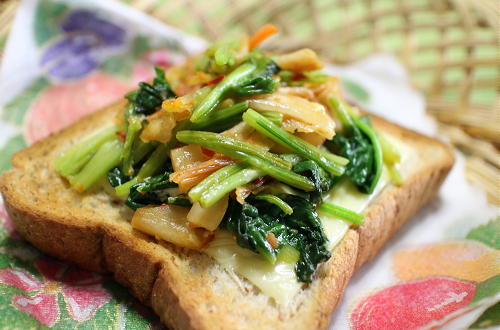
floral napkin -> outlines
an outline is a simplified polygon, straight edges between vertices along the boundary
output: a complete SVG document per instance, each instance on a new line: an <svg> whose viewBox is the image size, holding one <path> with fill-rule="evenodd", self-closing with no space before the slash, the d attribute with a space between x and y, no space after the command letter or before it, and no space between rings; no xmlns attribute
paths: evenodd
<svg viewBox="0 0 500 330"><path fill-rule="evenodd" d="M0 69L0 171L8 170L13 152L56 131L77 119L120 98L140 81L151 79L153 64L167 67L180 61L188 54L202 51L205 41L184 34L122 4L109 0L23 0L18 12ZM333 316L331 329L406 329L438 327L453 329L473 327L484 328L500 325L500 264L500 219L493 218L499 210L487 205L483 193L465 182L461 157L436 200L416 215L386 246L376 258L359 270L350 283L342 301ZM23 240L16 232L0 201L0 328L130 328L137 329L162 327L157 317L109 277L85 271L45 255ZM430 134L435 134L435 125L425 114L424 99L410 87L404 70L390 54L380 54L346 67L328 67L330 71L344 78L343 86L351 101L408 127Z"/></svg>

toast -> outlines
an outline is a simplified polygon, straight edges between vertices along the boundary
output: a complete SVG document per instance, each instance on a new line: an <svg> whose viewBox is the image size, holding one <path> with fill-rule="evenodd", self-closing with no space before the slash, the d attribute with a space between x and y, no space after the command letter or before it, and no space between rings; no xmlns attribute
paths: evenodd
<svg viewBox="0 0 500 330"><path fill-rule="evenodd" d="M116 200L104 191L96 189L78 194L55 170L51 162L56 155L90 133L109 122L125 104L120 102L88 116L58 133L38 142L14 155L13 168L1 176L0 187L8 211L19 233L39 249L58 258L72 262L85 269L103 273L112 273L116 281L129 288L133 295L145 304L151 306L167 326L176 329L320 329L327 327L333 310L340 299L347 283L353 272L373 256L401 225L434 196L453 164L454 156L450 149L441 142L372 116L373 125L381 132L400 141L415 153L413 160L404 171L404 183L399 186L390 185L384 188L364 212L366 221L362 226L351 229L336 247L330 259L320 265L314 275L313 282L302 289L292 302L285 307L280 307L245 279L225 271L215 260L203 253L174 246L133 230L129 222L133 213L120 201Z"/></svg>

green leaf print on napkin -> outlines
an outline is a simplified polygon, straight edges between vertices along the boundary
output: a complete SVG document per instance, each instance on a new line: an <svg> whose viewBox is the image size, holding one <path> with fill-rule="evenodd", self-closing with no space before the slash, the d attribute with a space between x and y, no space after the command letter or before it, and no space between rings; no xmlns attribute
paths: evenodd
<svg viewBox="0 0 500 330"><path fill-rule="evenodd" d="M11 162L11 158L14 153L19 150L25 147L26 145L25 141L23 136L19 134L13 137L6 141L5 145L0 149L0 173L1 173L7 170L12 166Z"/></svg>
<svg viewBox="0 0 500 330"><path fill-rule="evenodd" d="M32 82L32 84L16 97L5 106L4 106L2 114L2 119L12 124L17 125L21 125L27 112L33 103L36 98L40 93L42 91L50 85L49 81L45 78L41 77Z"/></svg>
<svg viewBox="0 0 500 330"><path fill-rule="evenodd" d="M473 229L467 234L466 238L469 239L479 241L496 249L500 249L500 217L490 220L490 222L484 225L479 226Z"/></svg>
<svg viewBox="0 0 500 330"><path fill-rule="evenodd" d="M476 292L474 298L471 302L471 304L473 304L483 299L494 295L500 292L500 274L478 284L476 288Z"/></svg>
<svg viewBox="0 0 500 330"><path fill-rule="evenodd" d="M370 98L370 94L369 93L363 86L356 82L348 79L342 79L342 84L346 91L353 97L358 101L364 103L369 102Z"/></svg>
<svg viewBox="0 0 500 330"><path fill-rule="evenodd" d="M475 329L480 328L478 329L487 328L492 328L496 326L500 326L500 303L497 303L485 311L469 328L471 329Z"/></svg>
<svg viewBox="0 0 500 330"><path fill-rule="evenodd" d="M0 313L1 325L9 324L12 328L21 329L33 328L46 329L97 329L105 325L110 328L118 328L149 329L152 323L159 323L158 319L150 310L143 306L127 292L125 288L108 278L97 274L85 271L48 257L40 255L31 261L22 261L19 257L0 253ZM19 240L29 248L29 244ZM1 249L10 253L11 249Z"/></svg>
<svg viewBox="0 0 500 330"><path fill-rule="evenodd" d="M66 10L68 5L50 0L40 0L37 8L34 23L34 33L36 42L38 46L42 45L48 40L55 36L59 33L59 23L60 19Z"/></svg>
<svg viewBox="0 0 500 330"><path fill-rule="evenodd" d="M466 237L468 239L475 240L483 243L496 249L500 249L500 216L491 220L487 224L481 225L471 230ZM500 303L498 303L488 308L470 327L470 329L485 328L491 328L500 325ZM485 281L478 284L476 293L472 303L476 302L482 299L496 294L500 292L500 274Z"/></svg>
<svg viewBox="0 0 500 330"><path fill-rule="evenodd" d="M476 288L476 292L474 298L470 303L473 304L485 298L496 295L500 292L500 275L498 275L478 284ZM500 325L500 303L496 303L496 304L488 308L470 327L471 329L478 328L489 328Z"/></svg>

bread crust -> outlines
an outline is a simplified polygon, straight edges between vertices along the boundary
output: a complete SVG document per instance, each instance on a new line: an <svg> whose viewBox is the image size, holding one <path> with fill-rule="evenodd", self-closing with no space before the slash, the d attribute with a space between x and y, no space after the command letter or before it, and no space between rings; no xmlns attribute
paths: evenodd
<svg viewBox="0 0 500 330"><path fill-rule="evenodd" d="M165 324L175 329L275 329L279 328L302 329L323 329L327 327L332 312L341 297L345 287L354 270L375 255L380 248L408 218L433 197L453 164L454 158L449 148L441 142L397 126L377 117L373 117L374 125L382 131L395 134L422 151L421 157L429 156L429 160L413 172L400 187L389 186L365 211L366 220L363 226L349 231L333 252L332 257L318 268L313 283L303 290L289 307L279 307L244 279L234 277L222 269L213 259L202 253L178 248L167 243L159 243L147 236L134 230L124 218L125 208L105 196L88 194L80 198L56 173L51 164L51 158L70 144L112 119L117 110L124 105L120 103L91 115L63 130L17 153L13 160L14 168L0 177L0 190L3 194L7 210L19 233L39 249L58 258L72 262L83 268L103 273L112 273L116 280L129 288L134 296L154 309Z"/></svg>

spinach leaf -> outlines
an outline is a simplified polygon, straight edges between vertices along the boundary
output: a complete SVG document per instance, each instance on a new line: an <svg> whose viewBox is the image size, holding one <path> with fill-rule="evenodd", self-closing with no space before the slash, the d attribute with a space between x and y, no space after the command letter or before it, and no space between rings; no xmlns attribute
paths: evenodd
<svg viewBox="0 0 500 330"><path fill-rule="evenodd" d="M250 78L237 85L234 89L234 93L238 96L245 96L259 94L268 94L273 93L275 89L279 84L277 80L273 78L273 75L280 71L280 69L274 61L265 59L264 60L260 59L255 61L260 67L260 69L249 77Z"/></svg>
<svg viewBox="0 0 500 330"><path fill-rule="evenodd" d="M314 184L315 190L309 193L309 200L315 205L322 201L322 196L330 190L334 184L336 179L328 173L313 160L306 160L298 163L293 166L293 171L298 173L309 172L309 175L307 175Z"/></svg>
<svg viewBox="0 0 500 330"><path fill-rule="evenodd" d="M348 105L331 96L328 101L331 107L342 124L343 134L336 134L332 140L325 143L326 146L342 156L349 159L345 174L350 178L360 191L369 194L373 192L380 178L383 166L383 160L382 149L377 135L371 125L369 117L359 117L355 115Z"/></svg>
<svg viewBox="0 0 500 330"><path fill-rule="evenodd" d="M358 188L361 191L365 193L369 193L374 174L374 154L372 145L365 137L360 134L349 137L342 136L341 134L336 134L332 141L332 144L336 152L337 152L344 157L348 158L350 162L347 166L345 174L349 177Z"/></svg>
<svg viewBox="0 0 500 330"><path fill-rule="evenodd" d="M369 194L373 192L378 181L383 167L380 145L366 117L361 119L355 119L351 130L344 135L340 134L336 134L332 140L326 143L326 146L330 148L334 152L350 160L348 166L347 164L345 175L347 175L361 192Z"/></svg>
<svg viewBox="0 0 500 330"><path fill-rule="evenodd" d="M179 195L177 196L169 197L167 198L167 202L166 204L181 206L188 207L192 206L192 204L188 197L185 195Z"/></svg>
<svg viewBox="0 0 500 330"><path fill-rule="evenodd" d="M138 89L126 95L126 98L130 100L134 105L134 114L141 114L148 115L156 111L157 108L162 105L163 100L174 97L176 96L165 77L164 70L156 65L155 70L156 76L153 81L152 85L146 82L140 82Z"/></svg>
<svg viewBox="0 0 500 330"><path fill-rule="evenodd" d="M121 171L127 175L133 176L135 172L133 155L137 150L141 143L139 139L140 134L143 129L143 124L147 115L154 113L161 105L164 100L176 96L165 77L164 70L157 66L155 68L156 76L153 81L152 85L146 82L140 82L137 90L129 93L125 96L131 103L125 108L124 115L125 141L121 158L122 160Z"/></svg>
<svg viewBox="0 0 500 330"><path fill-rule="evenodd" d="M300 282L311 282L313 274L320 262L327 260L330 256L327 246L327 239L323 232L321 223L315 210L315 206L306 199L295 195L283 194L277 196L293 208L293 214L286 214L277 206L264 200L259 200L249 197L246 203L242 205L230 198L229 206L220 228L225 228L236 236L236 240L238 245L256 252L271 263L275 263L277 253L288 244L300 252L299 260L296 265L295 271ZM273 240L269 240L270 235L274 236Z"/></svg>
<svg viewBox="0 0 500 330"><path fill-rule="evenodd" d="M183 195L171 196L166 189L178 187L176 183L169 181L169 176L172 172L166 171L161 174L156 176L150 177L141 182L131 186L129 195L124 203L133 210L149 205L155 205L170 204L182 206L190 206L191 204L188 198Z"/></svg>
<svg viewBox="0 0 500 330"><path fill-rule="evenodd" d="M258 76L234 88L234 91L237 96L245 96L259 94L268 94L273 93L277 85L277 81L273 77L269 76Z"/></svg>
<svg viewBox="0 0 500 330"><path fill-rule="evenodd" d="M124 175L120 168L116 167L109 171L107 175L108 180L111 186L114 187L121 185L130 180L130 177Z"/></svg>

